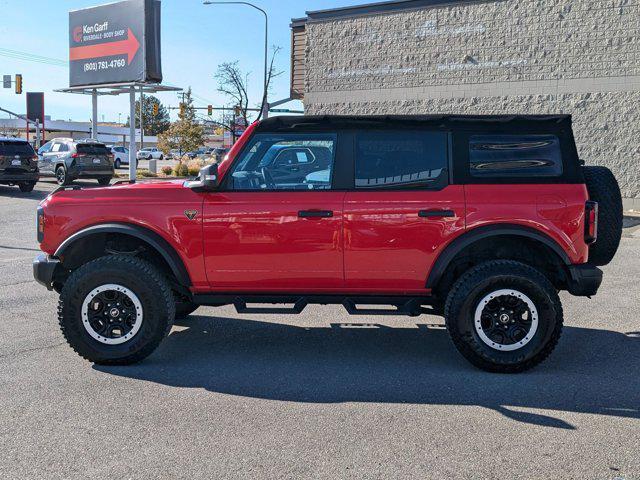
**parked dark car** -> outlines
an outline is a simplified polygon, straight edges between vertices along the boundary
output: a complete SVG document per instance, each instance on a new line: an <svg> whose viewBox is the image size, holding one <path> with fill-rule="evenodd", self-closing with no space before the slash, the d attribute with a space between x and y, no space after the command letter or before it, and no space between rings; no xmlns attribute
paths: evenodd
<svg viewBox="0 0 640 480"><path fill-rule="evenodd" d="M22 192L31 192L39 178L37 156L33 148L27 141L13 138L4 138L0 137L0 184L5 185L17 185Z"/></svg>
<svg viewBox="0 0 640 480"><path fill-rule="evenodd" d="M60 185L67 185L77 179L97 179L100 185L108 185L114 175L114 162L112 153L106 145L93 139L75 141L69 138L56 138L43 145L38 151L38 165L42 176L54 176Z"/></svg>

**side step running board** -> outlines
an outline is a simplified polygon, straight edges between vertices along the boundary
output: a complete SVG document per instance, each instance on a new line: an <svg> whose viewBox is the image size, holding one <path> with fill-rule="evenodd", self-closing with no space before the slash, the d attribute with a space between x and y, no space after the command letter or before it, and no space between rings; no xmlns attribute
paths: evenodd
<svg viewBox="0 0 640 480"><path fill-rule="evenodd" d="M210 305L214 306L233 305L238 313L245 314L301 314L308 304L337 305L342 305L350 315L356 315L417 316L421 314L432 314L436 312L430 307L433 297L375 296L364 296L320 295L301 296L291 295L206 295L194 295L194 301L200 305ZM284 304L292 306L275 306ZM271 303L273 306L264 306ZM388 308L375 308L379 306ZM260 304L255 306L249 304Z"/></svg>

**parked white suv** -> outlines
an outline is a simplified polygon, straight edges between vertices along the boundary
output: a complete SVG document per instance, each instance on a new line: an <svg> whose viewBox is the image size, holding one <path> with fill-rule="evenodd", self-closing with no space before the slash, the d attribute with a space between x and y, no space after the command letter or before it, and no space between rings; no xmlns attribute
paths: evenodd
<svg viewBox="0 0 640 480"><path fill-rule="evenodd" d="M121 146L108 146L110 149L114 157L114 167L117 169L121 168L121 165L129 165L129 151L127 147Z"/></svg>
<svg viewBox="0 0 640 480"><path fill-rule="evenodd" d="M164 157L162 151L161 151L154 147L153 148L149 147L150 148L144 148L137 152L137 158L139 160L143 159L146 160L157 159L162 160Z"/></svg>

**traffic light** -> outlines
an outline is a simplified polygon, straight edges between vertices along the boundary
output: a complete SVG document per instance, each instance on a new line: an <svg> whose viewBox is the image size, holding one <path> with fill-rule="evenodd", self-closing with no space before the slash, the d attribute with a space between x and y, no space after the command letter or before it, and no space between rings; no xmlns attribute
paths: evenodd
<svg viewBox="0 0 640 480"><path fill-rule="evenodd" d="M237 104L234 108L234 112L235 116L240 116L241 114L241 107L238 105Z"/></svg>
<svg viewBox="0 0 640 480"><path fill-rule="evenodd" d="M159 111L159 107L158 103L154 103L153 106L153 115L156 116L158 115Z"/></svg>
<svg viewBox="0 0 640 480"><path fill-rule="evenodd" d="M213 107L212 105L208 105L207 109L208 111L208 116L212 116L213 112Z"/></svg>
<svg viewBox="0 0 640 480"><path fill-rule="evenodd" d="M23 87L22 82L22 75L20 74L16 74L15 77L15 93L18 94L22 94Z"/></svg>

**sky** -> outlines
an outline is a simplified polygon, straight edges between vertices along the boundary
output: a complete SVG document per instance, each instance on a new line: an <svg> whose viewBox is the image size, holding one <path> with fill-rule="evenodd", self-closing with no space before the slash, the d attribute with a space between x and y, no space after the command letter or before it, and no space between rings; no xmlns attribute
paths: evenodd
<svg viewBox="0 0 640 480"><path fill-rule="evenodd" d="M162 52L163 84L193 89L196 106L220 106L230 104L218 91L214 75L219 64L237 60L244 71L251 73L249 91L254 105L260 102L263 70L264 18L258 11L244 5L214 6L203 6L201 0L162 0ZM9 58L6 50L24 52L64 61L68 60L68 11L111 2L102 0L0 0L0 75L21 73L23 77L23 91L45 91L45 113L53 119L89 121L91 114L91 96L52 92L55 89L68 87L68 67ZM307 11L367 3L367 0L252 0L256 5L266 10L269 16L269 44L283 47L275 63L278 69L284 72L275 82L271 100L288 98L290 65L290 22L292 18L303 17ZM125 121L128 115L128 94L117 97L99 97L99 121ZM26 95L15 95L14 90L0 88L0 106L19 113L25 113ZM175 93L157 94L165 106L178 106L178 99ZM281 107L301 108L300 102L292 102ZM0 112L0 118L8 118L7 114Z"/></svg>

